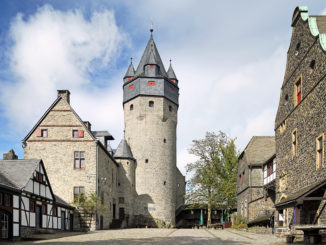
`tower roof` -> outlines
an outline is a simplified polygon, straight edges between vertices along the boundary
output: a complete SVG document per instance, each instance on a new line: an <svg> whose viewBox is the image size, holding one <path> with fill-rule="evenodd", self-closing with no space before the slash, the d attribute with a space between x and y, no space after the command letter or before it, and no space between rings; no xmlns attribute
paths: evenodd
<svg viewBox="0 0 326 245"><path fill-rule="evenodd" d="M131 150L126 140L124 139L122 139L119 144L117 149L116 150L114 154L114 158L130 159L134 159L133 155L132 154Z"/></svg>
<svg viewBox="0 0 326 245"><path fill-rule="evenodd" d="M135 74L135 72L132 61L131 61L127 71L125 75L125 77L133 77Z"/></svg>
<svg viewBox="0 0 326 245"><path fill-rule="evenodd" d="M144 66L148 64L156 65L160 67L159 71L163 76L167 76L167 74L160 56L154 41L153 38L152 34L151 32L150 39L148 42L142 57L136 71L136 75L139 75L143 73L144 71Z"/></svg>
<svg viewBox="0 0 326 245"><path fill-rule="evenodd" d="M167 72L168 78L172 79L176 79L177 80L175 73L172 67L171 61L170 59L170 64L169 68Z"/></svg>

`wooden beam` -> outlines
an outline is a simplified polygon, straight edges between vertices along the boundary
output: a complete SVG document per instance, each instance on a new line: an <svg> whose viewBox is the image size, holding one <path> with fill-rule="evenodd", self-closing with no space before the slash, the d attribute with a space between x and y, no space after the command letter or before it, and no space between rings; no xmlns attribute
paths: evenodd
<svg viewBox="0 0 326 245"><path fill-rule="evenodd" d="M305 201L309 201L322 200L326 200L326 197L305 197L301 200Z"/></svg>

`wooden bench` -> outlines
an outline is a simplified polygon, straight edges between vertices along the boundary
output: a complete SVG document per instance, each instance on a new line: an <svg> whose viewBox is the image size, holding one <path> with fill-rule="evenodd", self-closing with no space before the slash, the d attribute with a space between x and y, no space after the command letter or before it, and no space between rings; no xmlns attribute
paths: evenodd
<svg viewBox="0 0 326 245"><path fill-rule="evenodd" d="M212 228L217 229L222 228L220 229L224 229L223 224L219 223L215 223L217 224L211 224L207 226L208 229Z"/></svg>

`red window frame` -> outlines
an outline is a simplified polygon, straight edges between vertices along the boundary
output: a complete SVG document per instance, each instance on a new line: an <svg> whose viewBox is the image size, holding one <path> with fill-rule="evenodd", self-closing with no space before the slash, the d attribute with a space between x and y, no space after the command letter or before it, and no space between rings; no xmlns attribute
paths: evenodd
<svg viewBox="0 0 326 245"><path fill-rule="evenodd" d="M148 86L155 86L155 81L148 81Z"/></svg>
<svg viewBox="0 0 326 245"><path fill-rule="evenodd" d="M44 204L43 202L42 207L42 214L47 214L47 204Z"/></svg>
<svg viewBox="0 0 326 245"><path fill-rule="evenodd" d="M128 89L129 91L133 90L134 86L133 84L131 85L129 85Z"/></svg>
<svg viewBox="0 0 326 245"><path fill-rule="evenodd" d="M297 104L301 102L302 98L302 89L301 78L297 81L296 86L296 90Z"/></svg>
<svg viewBox="0 0 326 245"><path fill-rule="evenodd" d="M35 212L36 207L36 203L35 200L30 200L30 206L29 211L31 212Z"/></svg>

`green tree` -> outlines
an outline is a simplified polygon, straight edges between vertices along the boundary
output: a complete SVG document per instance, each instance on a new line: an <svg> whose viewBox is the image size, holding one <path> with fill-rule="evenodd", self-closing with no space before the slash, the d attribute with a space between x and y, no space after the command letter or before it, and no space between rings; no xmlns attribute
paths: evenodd
<svg viewBox="0 0 326 245"><path fill-rule="evenodd" d="M194 155L198 158L195 162L187 164L186 168L191 177L188 183L188 187L186 197L187 203L192 206L207 207L208 212L207 225L211 225L211 212L213 207L229 210L236 205L236 183L237 161L237 154L234 142L235 139L229 139L226 134L220 131L218 134L211 132L207 132L204 139L194 140L189 150L189 153Z"/></svg>
<svg viewBox="0 0 326 245"><path fill-rule="evenodd" d="M95 193L90 193L89 195L81 194L78 195L73 201L73 205L76 207L80 214L80 222L88 223L88 227L90 227L93 218L95 214L102 215L106 212L107 208L102 202L101 198Z"/></svg>

